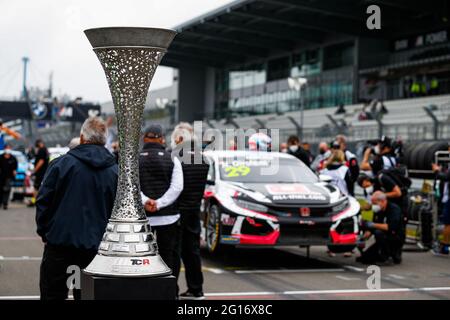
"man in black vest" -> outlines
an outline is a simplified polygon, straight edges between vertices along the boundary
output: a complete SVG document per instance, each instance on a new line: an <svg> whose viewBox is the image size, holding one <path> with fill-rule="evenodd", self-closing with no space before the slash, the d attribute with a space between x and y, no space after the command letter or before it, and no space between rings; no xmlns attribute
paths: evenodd
<svg viewBox="0 0 450 320"><path fill-rule="evenodd" d="M209 164L204 161L200 145L196 143L192 128L184 123L183 126L177 126L172 133L173 156L181 158L184 180L184 188L178 200L178 205L181 216L181 223L178 246L185 269L185 274L188 290L180 295L181 298L188 299L201 299L204 297L203 292L203 276L201 268L200 245L200 235L201 231L200 220L200 204L203 196L209 168ZM178 278L179 270L174 270L174 273Z"/></svg>
<svg viewBox="0 0 450 320"><path fill-rule="evenodd" d="M172 161L171 154L165 150L164 143L164 136L162 127L157 124L153 124L146 129L144 135L144 146L141 152L139 164L140 182L142 194L142 198L149 221L152 229L155 233L160 255L167 265L173 270L177 270L179 263L179 255L176 247L180 214L176 202L177 199L183 189L183 174L181 164L176 158Z"/></svg>

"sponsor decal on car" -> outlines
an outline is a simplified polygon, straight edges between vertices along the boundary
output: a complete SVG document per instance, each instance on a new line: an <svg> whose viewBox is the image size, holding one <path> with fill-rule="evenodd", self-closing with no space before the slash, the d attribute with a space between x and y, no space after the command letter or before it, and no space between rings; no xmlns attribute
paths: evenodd
<svg viewBox="0 0 450 320"><path fill-rule="evenodd" d="M299 220L299 224L302 225L307 225L312 226L316 224L316 222L312 220Z"/></svg>
<svg viewBox="0 0 450 320"><path fill-rule="evenodd" d="M221 243L230 244L239 244L240 240L239 238L227 236L221 236Z"/></svg>
<svg viewBox="0 0 450 320"><path fill-rule="evenodd" d="M312 190L306 186L301 184L267 184L266 187L267 191L271 194L274 201L281 200L326 200L326 196L316 191Z"/></svg>
<svg viewBox="0 0 450 320"><path fill-rule="evenodd" d="M320 193L312 191L306 186L301 184L268 184L267 183L266 188L270 194L275 195L296 194L300 193L303 194L320 194Z"/></svg>
<svg viewBox="0 0 450 320"><path fill-rule="evenodd" d="M306 194L289 194L287 195L275 195L271 198L275 201L286 200L326 200L326 198L324 195L316 194L318 195Z"/></svg>
<svg viewBox="0 0 450 320"><path fill-rule="evenodd" d="M237 167L241 166L250 167L259 167L270 166L272 162L265 159L253 159L237 160L230 158L231 159L225 158L227 159L223 159L219 160L219 165L224 168L230 167Z"/></svg>
<svg viewBox="0 0 450 320"><path fill-rule="evenodd" d="M222 225L227 226L233 226L236 220L237 219L233 217L229 217L231 216L227 214L223 214L222 213L221 218Z"/></svg>

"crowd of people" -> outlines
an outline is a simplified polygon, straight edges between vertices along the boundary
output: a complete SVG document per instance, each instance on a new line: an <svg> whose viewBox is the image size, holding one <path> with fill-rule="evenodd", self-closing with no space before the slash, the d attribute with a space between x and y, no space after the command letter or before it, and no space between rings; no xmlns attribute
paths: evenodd
<svg viewBox="0 0 450 320"><path fill-rule="evenodd" d="M40 275L41 299L66 299L68 294L66 267L74 264L84 269L95 256L113 207L117 185L118 172L117 159L113 149L107 150L108 124L100 118L89 118L82 126L79 141L73 141L69 153L51 161L40 184L36 204L37 231L45 245ZM157 242L159 254L178 279L182 260L185 268L187 291L178 295L182 298L197 299L203 298L203 279L200 254L200 205L206 183L209 165L204 162L198 164L193 161L181 162L178 157L194 156L196 140L191 125L181 122L174 130L171 136L170 148L166 148L165 133L160 125L154 124L145 129L143 136L143 146L139 159L139 170L142 202ZM74 299L80 299L80 292L74 289Z"/></svg>
<svg viewBox="0 0 450 320"><path fill-rule="evenodd" d="M280 151L288 153L296 157L318 174L327 176L334 185L345 195L355 196L355 184L362 188L365 201L362 206L362 210L371 210L373 214L372 221L362 221L361 228L363 232L362 239L366 241L366 246L361 252L361 256L356 259L360 262L370 264L386 262L391 259L396 264L401 263L402 248L405 240L406 225L408 221L408 209L409 205L408 194L412 181L407 177L406 169L401 163L401 156L391 138L384 136L376 141L371 141L365 150L360 164L356 156L347 149L346 136L338 135L331 143L321 142L318 146L318 156L312 157L309 144L301 143L297 136L290 136L286 143L281 144ZM442 181L442 187L441 198L443 222L445 226L442 240L439 247L433 250L438 254L448 254L450 242L450 231L449 188L450 174L447 168L434 164L433 169L436 173L436 179ZM350 252L345 256L351 256Z"/></svg>
<svg viewBox="0 0 450 320"><path fill-rule="evenodd" d="M45 245L40 275L41 299L66 299L68 294L66 269L69 265L77 265L84 269L95 256L113 207L118 178L117 147L105 148L108 138L108 123L95 116L86 120L81 129L80 137L72 142L68 153L48 163L45 159L45 144L41 141L37 141L36 175L39 179L35 183L37 193L36 210L37 231ZM207 162L183 161L186 156L195 158L197 140L189 123L179 123L171 134L170 143L166 143L163 127L155 123L146 128L143 134L143 145L139 158L139 171L142 203L157 241L160 255L178 279L182 260L185 267L187 291L179 294L179 298L203 299L203 278L200 253L200 205L206 183L209 166ZM314 157L309 143L302 143L296 135L280 145L280 151L295 156L319 175L323 175L345 195L355 196L355 183L362 188L366 202L361 209L373 211L373 218L369 221L361 220L362 239L366 244L357 260L369 264L383 263L391 260L396 264L401 263L407 217L408 189L411 181L404 175L391 138L383 137L366 147L361 164L353 153L348 150L345 136L339 135L331 142L320 142L318 155ZM449 174L445 167L434 165L433 169L444 183L442 202L446 211L446 227L439 252L448 254L449 238ZM74 289L74 298L79 298L79 292Z"/></svg>

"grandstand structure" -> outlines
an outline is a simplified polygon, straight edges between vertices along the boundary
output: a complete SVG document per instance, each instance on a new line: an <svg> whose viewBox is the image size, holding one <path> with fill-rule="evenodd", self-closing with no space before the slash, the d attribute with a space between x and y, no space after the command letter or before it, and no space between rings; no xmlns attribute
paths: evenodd
<svg viewBox="0 0 450 320"><path fill-rule="evenodd" d="M203 120L210 126L218 129L233 128L279 128L283 136L299 132L300 106L305 107L303 140L318 141L339 132L344 132L353 140L372 139L383 133L411 140L419 140L448 137L447 126L438 124L445 123L450 91L450 25L448 1L440 0L428 4L418 0L374 1L346 0L238 0L175 27L178 33L161 64L178 70L176 120L183 121ZM358 121L357 116L363 107L363 101L382 100L389 111L380 121ZM366 26L368 5L377 5L381 11L381 30L371 30ZM307 84L300 94L290 87L288 78L307 78ZM334 116L335 106L344 104L348 113L343 116ZM423 109L431 104L436 106L432 113ZM412 92L413 84L419 84L420 92Z"/></svg>
<svg viewBox="0 0 450 320"><path fill-rule="evenodd" d="M400 138L405 141L416 141L450 139L450 95L437 95L439 96L394 100L383 102L388 111L379 121L373 120L359 120L359 115L363 110L364 104L357 104L345 106L346 114L334 115L335 108L307 110L304 114L303 140L312 143L317 143L321 141L332 141L336 134L345 134L349 140L354 142L375 139L382 135ZM300 110L281 114L277 113L258 116L238 117L233 119L211 120L205 121L204 125L209 128L217 129L224 132L228 129L242 128L265 129L278 129L280 134L280 140L285 141L290 134L299 134L299 128ZM347 123L345 127L340 126L343 120Z"/></svg>
<svg viewBox="0 0 450 320"><path fill-rule="evenodd" d="M150 92L143 126L153 121L163 124L169 131L176 122L202 120L205 126L221 130L232 128L279 129L283 141L291 134L302 134L302 140L310 142L329 141L338 133L346 134L350 141L361 141L378 138L382 134L412 141L450 139L450 11L450 3L445 0L437 0L430 3L417 0L363 0L238 0L174 27L179 32L160 64L176 69L173 87ZM376 120L358 120L365 104L375 100L382 101L389 112ZM53 141L69 138L77 131L67 125L51 129L41 129L41 133ZM381 12L381 30L369 29L366 23L369 16L367 10L370 5L377 5ZM289 86L289 78L304 78L308 83L298 91ZM335 115L336 107L341 104L345 105L346 114ZM304 108L304 125L301 129L301 112ZM112 112L112 102L102 108ZM413 88L419 88L419 92L413 92Z"/></svg>
<svg viewBox="0 0 450 320"><path fill-rule="evenodd" d="M82 123L78 122L61 122L53 126L45 128L40 128L37 130L36 137L43 139L48 147L54 147L59 146L64 147L68 145L72 138L80 136L80 132Z"/></svg>

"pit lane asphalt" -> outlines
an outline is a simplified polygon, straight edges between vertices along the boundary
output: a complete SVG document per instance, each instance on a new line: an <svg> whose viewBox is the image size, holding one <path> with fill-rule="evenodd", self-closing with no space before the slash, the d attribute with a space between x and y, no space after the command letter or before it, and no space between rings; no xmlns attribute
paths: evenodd
<svg viewBox="0 0 450 320"><path fill-rule="evenodd" d="M381 266L381 290L368 289L366 284L368 276L366 266L355 262L356 253L352 258L345 258L342 254L332 258L327 255L325 248L317 247L311 248L311 257L307 259L305 249L299 248L262 249L258 250L242 249L232 251L220 256L212 256L203 250L203 257L206 299L390 299L450 299L450 258L433 256L430 252L421 252L412 245L406 245L402 264ZM43 248L42 244L35 232L34 209L12 203L8 211L0 210L0 299L37 299L39 294L38 284L40 260ZM182 270L180 283L181 291L185 289L184 274Z"/></svg>

